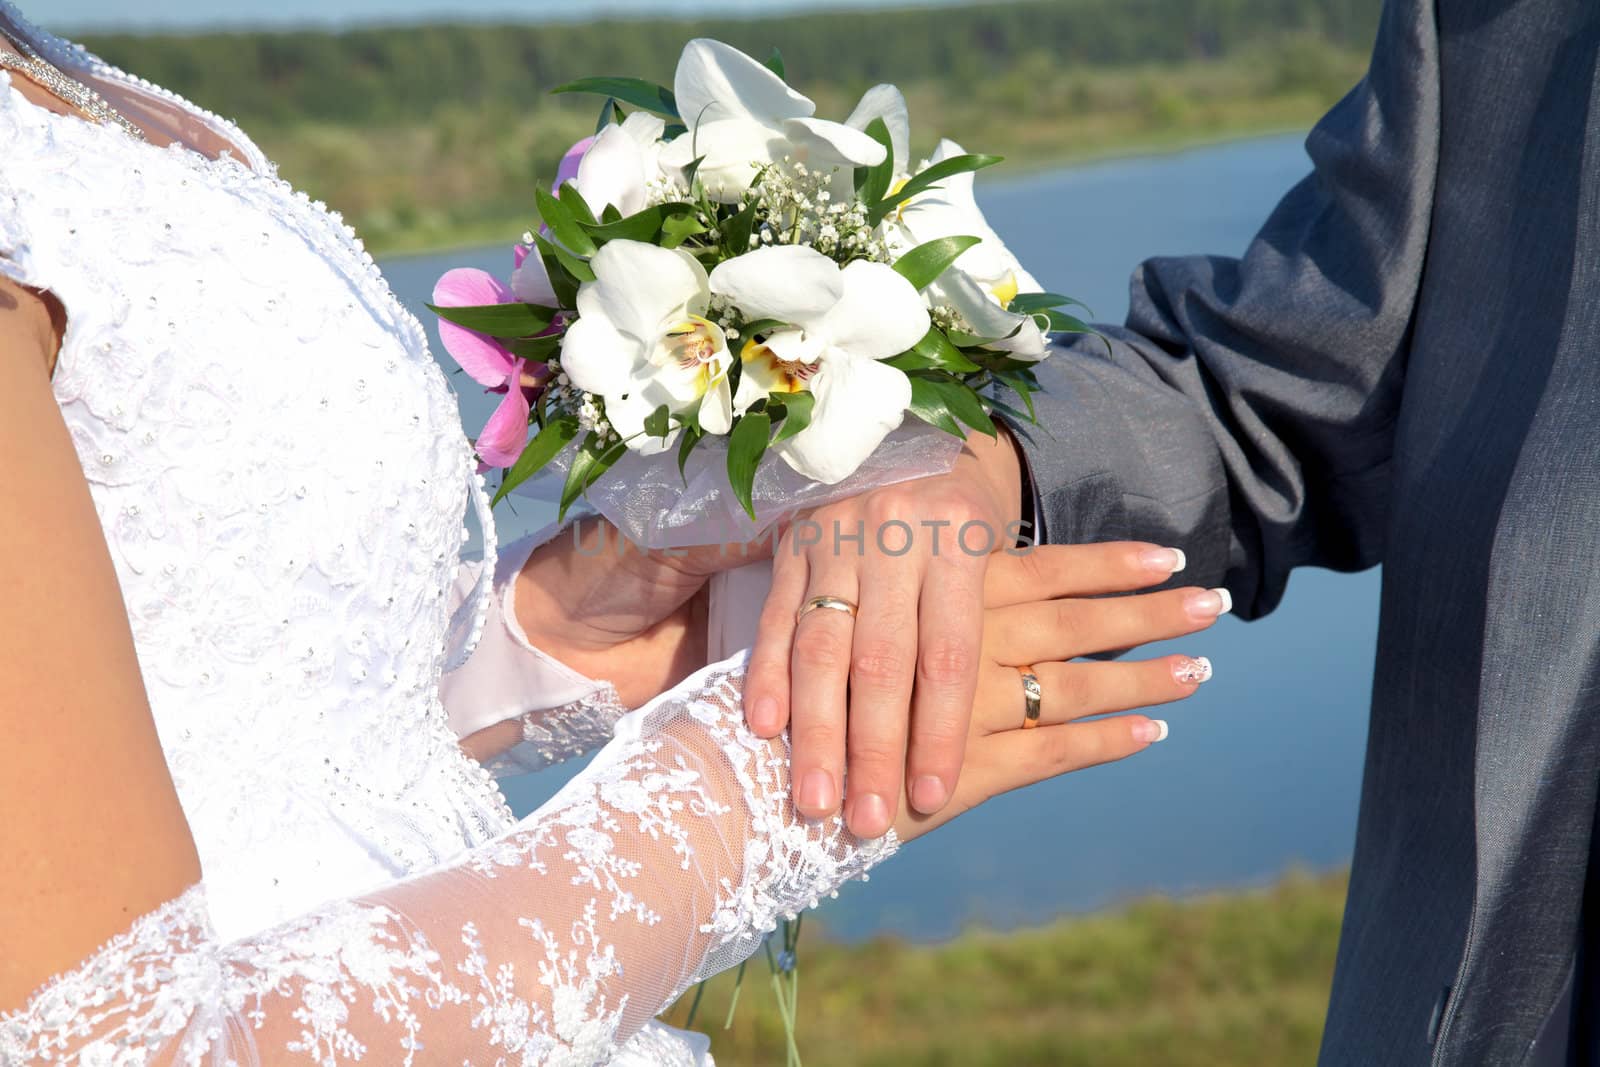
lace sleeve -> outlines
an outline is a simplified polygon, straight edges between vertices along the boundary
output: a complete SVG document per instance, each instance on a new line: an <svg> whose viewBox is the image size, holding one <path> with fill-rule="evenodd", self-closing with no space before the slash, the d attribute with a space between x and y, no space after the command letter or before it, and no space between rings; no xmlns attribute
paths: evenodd
<svg viewBox="0 0 1600 1067"><path fill-rule="evenodd" d="M521 742L485 764L498 776L526 773L595 750L610 739L617 722L627 711L610 682L588 678L532 645L515 617L515 581L534 550L561 533L565 527L553 525L500 549L493 579L493 591L483 629L471 659L442 678L440 696L458 738L510 720L521 720ZM464 564L457 582L456 597L465 597L477 579L479 563Z"/></svg>
<svg viewBox="0 0 1600 1067"><path fill-rule="evenodd" d="M623 1042L695 981L748 957L781 917L801 910L895 851L895 840L860 843L835 819L813 823L798 819L789 803L787 742L758 740L743 727L740 705L743 662L715 664L619 723L617 737L554 800L500 839L474 850L452 865L356 900L338 903L245 941L219 945L208 934L201 887L147 916L75 971L54 981L16 1015L0 1020L0 1061L123 1064L316 1063L509 1063L579 1067L607 1063Z"/></svg>

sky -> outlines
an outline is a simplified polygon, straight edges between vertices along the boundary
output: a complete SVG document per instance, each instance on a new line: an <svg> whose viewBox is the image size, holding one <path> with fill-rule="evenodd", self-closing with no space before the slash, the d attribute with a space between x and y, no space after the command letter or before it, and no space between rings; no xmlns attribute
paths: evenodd
<svg viewBox="0 0 1600 1067"><path fill-rule="evenodd" d="M710 13L755 15L826 9L905 6L928 0L130 0L19 0L18 7L32 20L49 29L62 31L118 28L151 29L223 26L344 25L389 21L422 21L446 19L511 18L538 21L591 18L606 15L690 16Z"/></svg>

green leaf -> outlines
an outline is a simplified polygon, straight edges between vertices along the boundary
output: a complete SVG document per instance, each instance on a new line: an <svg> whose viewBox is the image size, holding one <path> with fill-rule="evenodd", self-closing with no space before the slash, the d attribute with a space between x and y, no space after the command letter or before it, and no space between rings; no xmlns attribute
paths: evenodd
<svg viewBox="0 0 1600 1067"><path fill-rule="evenodd" d="M1011 302L1007 309L1015 313L1025 314L1068 306L1082 307L1086 312L1092 315L1093 311L1080 301L1059 294L1047 293L1019 293Z"/></svg>
<svg viewBox="0 0 1600 1067"><path fill-rule="evenodd" d="M733 215L724 222L722 228L724 242L733 257L739 256L750 250L749 244L756 222L756 207L753 197L743 210Z"/></svg>
<svg viewBox="0 0 1600 1067"><path fill-rule="evenodd" d="M589 433L574 456L572 465L562 491L557 521L563 520L569 507L613 465L626 451L626 446L620 439L608 445L601 445L595 434Z"/></svg>
<svg viewBox="0 0 1600 1067"><path fill-rule="evenodd" d="M696 426L686 426L683 433L678 450L678 465L680 472L680 476L687 488L686 465L693 451L705 437L705 433Z"/></svg>
<svg viewBox="0 0 1600 1067"><path fill-rule="evenodd" d="M598 247L612 240L629 240L655 244L660 233L665 210L664 206L651 206L631 216L599 223L592 223L582 226Z"/></svg>
<svg viewBox="0 0 1600 1067"><path fill-rule="evenodd" d="M662 140L667 141L674 140L688 132L688 128L680 122L667 124L663 132Z"/></svg>
<svg viewBox="0 0 1600 1067"><path fill-rule="evenodd" d="M970 386L948 377L928 378L944 401L948 411L963 423L991 437L996 436L997 431L978 395Z"/></svg>
<svg viewBox="0 0 1600 1067"><path fill-rule="evenodd" d="M696 181L699 170L704 161L705 155L695 157L683 170L683 179L688 188L692 190L696 188Z"/></svg>
<svg viewBox="0 0 1600 1067"><path fill-rule="evenodd" d="M781 405L784 413L777 433L771 443L776 444L796 436L810 424L813 415L815 398L808 389L792 393L770 393L770 400Z"/></svg>
<svg viewBox="0 0 1600 1067"><path fill-rule="evenodd" d="M765 63L768 69L772 71L779 79L786 80L786 67L780 51L777 46L773 46Z"/></svg>
<svg viewBox="0 0 1600 1067"><path fill-rule="evenodd" d="M1095 332L1092 326L1073 316L1057 310L1050 310L1033 313L1043 315L1048 319L1050 332L1091 333Z"/></svg>
<svg viewBox="0 0 1600 1067"><path fill-rule="evenodd" d="M558 196L561 203L571 214L574 220L581 225L593 225L597 222L587 202L570 179L559 187Z"/></svg>
<svg viewBox="0 0 1600 1067"><path fill-rule="evenodd" d="M959 438L965 439L966 435L950 411L944 397L931 380L914 376L910 378L912 390L912 401L908 410L916 417Z"/></svg>
<svg viewBox="0 0 1600 1067"><path fill-rule="evenodd" d="M993 409L1018 423L1038 424L1036 417L1029 413L1021 411L1001 401L990 398L990 403Z"/></svg>
<svg viewBox="0 0 1600 1067"><path fill-rule="evenodd" d="M566 204L541 188L535 190L536 201L541 218L559 244L579 257L591 256L596 249L592 240L581 226Z"/></svg>
<svg viewBox="0 0 1600 1067"><path fill-rule="evenodd" d="M660 242L662 246L669 249L678 248L690 238L708 231L708 227L699 221L693 208L666 216L662 221L660 229L661 235Z"/></svg>
<svg viewBox="0 0 1600 1067"><path fill-rule="evenodd" d="M550 334L552 335L513 340L509 347L515 357L536 362L546 362L558 355L564 338L564 334Z"/></svg>
<svg viewBox="0 0 1600 1067"><path fill-rule="evenodd" d="M441 307L430 304L425 305L442 319L490 337L503 338L529 337L547 330L558 313L558 309L520 303L481 306Z"/></svg>
<svg viewBox="0 0 1600 1067"><path fill-rule="evenodd" d="M768 447L771 428L771 417L764 412L749 411L742 416L729 435L727 469L730 483L736 498L753 520L755 516L752 498L754 480L761 459Z"/></svg>
<svg viewBox="0 0 1600 1067"><path fill-rule="evenodd" d="M1010 372L999 372L995 376L1003 384L1011 388L1023 401L1027 408L1030 421L1036 421L1037 417L1032 398L1036 383L1031 382L1022 375Z"/></svg>
<svg viewBox="0 0 1600 1067"><path fill-rule="evenodd" d="M596 280L593 270L585 260L574 255L564 248L549 241L541 235L536 235L536 244L540 249L553 284L563 304L567 306L575 306L577 286L581 283ZM550 260L555 261L571 281L573 296L569 301L561 288L556 286L556 273L550 270Z"/></svg>
<svg viewBox="0 0 1600 1067"><path fill-rule="evenodd" d="M932 327L918 344L906 352L884 361L888 365L904 371L933 369L950 371L956 373L974 373L983 369L958 350L938 327Z"/></svg>
<svg viewBox="0 0 1600 1067"><path fill-rule="evenodd" d="M947 333L947 337L952 344L961 349L976 348L983 348L1005 338L986 338L973 334L952 330ZM1013 330L1012 336L1018 331Z"/></svg>
<svg viewBox="0 0 1600 1067"><path fill-rule="evenodd" d="M667 405L663 403L656 408L643 422L645 433L650 436L658 437L665 440L671 431L672 427L671 412Z"/></svg>
<svg viewBox="0 0 1600 1067"><path fill-rule="evenodd" d="M616 98L608 96L602 107L595 129L595 137L602 132L618 118L618 111Z"/></svg>
<svg viewBox="0 0 1600 1067"><path fill-rule="evenodd" d="M966 353L973 359L981 364L984 369L996 374L1008 372L1025 376L1034 387L1038 388L1033 372L1037 365L1037 361L1022 360L1014 357L1009 353L995 350L985 349Z"/></svg>
<svg viewBox="0 0 1600 1067"><path fill-rule="evenodd" d="M766 336L786 328L790 325L782 320L773 318L766 318L750 321L741 328L741 339L750 340L760 336Z"/></svg>
<svg viewBox="0 0 1600 1067"><path fill-rule="evenodd" d="M920 290L935 282L965 251L982 242L981 238L970 236L952 236L924 243L904 254L892 267Z"/></svg>
<svg viewBox="0 0 1600 1067"><path fill-rule="evenodd" d="M514 489L543 468L576 437L580 429L576 415L565 414L547 422L536 437L527 445L521 455L504 477L493 501L496 505Z"/></svg>
<svg viewBox="0 0 1600 1067"><path fill-rule="evenodd" d="M1003 157L978 154L964 154L944 160L927 168L911 179L898 192L888 193L878 200L870 202L869 216L872 224L876 225L903 203L937 185L940 181L960 173L973 172L993 166L1003 161Z"/></svg>
<svg viewBox="0 0 1600 1067"><path fill-rule="evenodd" d="M567 308L575 307L577 293L581 280L566 268L562 257L553 246L541 235L535 235L535 246L551 282L552 288L561 306Z"/></svg>
<svg viewBox="0 0 1600 1067"><path fill-rule="evenodd" d="M865 132L885 148L885 159L879 164L867 169L865 184L860 190L862 199L868 204L875 204L886 197L894 176L893 144L886 122L880 117L874 119L868 126Z"/></svg>
<svg viewBox="0 0 1600 1067"><path fill-rule="evenodd" d="M680 118L675 97L669 89L642 79L625 77L590 77L568 83L552 90L553 94L580 93L608 96L620 102L674 119Z"/></svg>

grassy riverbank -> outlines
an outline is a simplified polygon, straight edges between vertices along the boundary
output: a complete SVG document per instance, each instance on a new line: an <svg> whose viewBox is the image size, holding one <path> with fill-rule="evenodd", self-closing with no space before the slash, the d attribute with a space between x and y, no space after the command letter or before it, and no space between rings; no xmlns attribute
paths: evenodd
<svg viewBox="0 0 1600 1067"><path fill-rule="evenodd" d="M342 32L223 33L180 36L91 35L86 43L110 60L240 121L280 165L283 176L342 211L380 255L513 238L532 223L532 188L549 179L564 148L593 129L599 100L549 97L549 88L583 74L628 73L668 81L678 51L690 36L715 35L759 55L778 44L787 58L791 81L818 100L820 114L843 118L864 88L884 79L902 85L910 99L919 154L941 135L1008 158L1007 172L1096 156L1147 151L1307 126L1362 76L1379 0L1015 0L995 4L767 19L649 20L562 25L380 27Z"/></svg>
<svg viewBox="0 0 1600 1067"><path fill-rule="evenodd" d="M1006 934L971 932L943 945L912 946L887 939L843 947L807 933L801 945L800 1035L802 1056L811 1067L1162 1067L1291 1067L1316 1061L1347 881L1343 876L1291 876L1273 888L1176 901L1153 898L1105 913ZM718 1062L745 1067L782 1065L783 1038L764 961L759 956L750 965L732 1030L721 1031L733 980L727 975L715 981L701 1004L696 1027L713 1035ZM667 1019L681 1026L687 1013L687 996Z"/></svg>

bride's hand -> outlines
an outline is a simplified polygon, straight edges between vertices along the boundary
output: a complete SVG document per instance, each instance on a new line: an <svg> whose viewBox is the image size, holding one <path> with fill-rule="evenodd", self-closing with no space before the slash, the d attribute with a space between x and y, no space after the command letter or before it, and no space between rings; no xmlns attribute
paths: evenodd
<svg viewBox="0 0 1600 1067"><path fill-rule="evenodd" d="M604 518L587 518L536 550L519 574L515 604L519 623L535 646L582 674L611 681L625 705L636 708L706 664L705 586L714 573L771 555L772 538L749 545L712 545L680 550L646 550L632 543Z"/></svg>
<svg viewBox="0 0 1600 1067"><path fill-rule="evenodd" d="M1131 596L1101 597L1157 583L1140 559L1153 545L1111 543L1095 545L1039 547L1022 556L998 555L991 561L986 581L983 650L977 697L965 739L965 756L951 801L931 815L918 814L904 792L892 825L903 840L917 837L999 794L1061 774L1125 758L1166 737L1167 723L1142 714L1106 715L1186 699L1212 674L1207 660L1176 655L1141 661L1066 662L1078 657L1185 635L1210 627L1222 608L1217 592L1190 588ZM1031 669L1041 690L1039 726L1024 730L1026 701L1020 666Z"/></svg>

